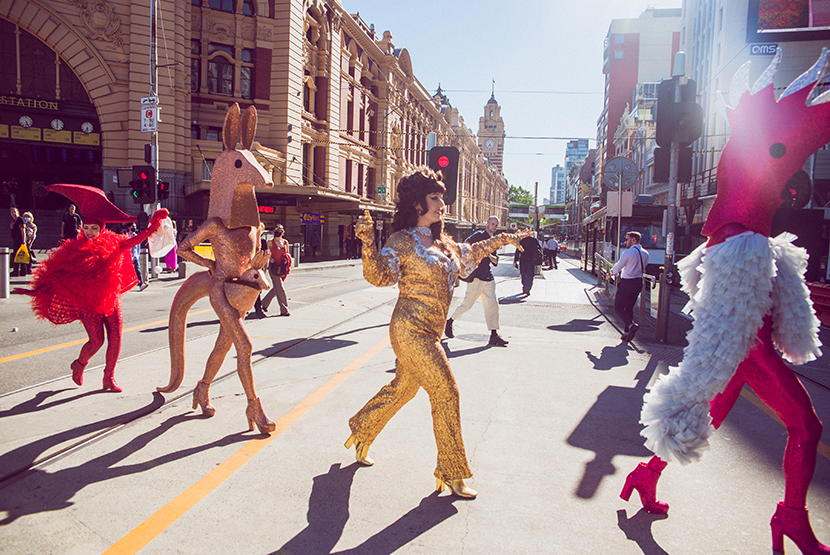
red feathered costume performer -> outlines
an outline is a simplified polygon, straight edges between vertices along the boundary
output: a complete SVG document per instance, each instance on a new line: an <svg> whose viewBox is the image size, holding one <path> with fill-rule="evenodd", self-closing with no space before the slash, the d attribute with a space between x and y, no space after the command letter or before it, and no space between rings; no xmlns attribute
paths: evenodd
<svg viewBox="0 0 830 555"><path fill-rule="evenodd" d="M771 522L774 552L784 552L783 536L791 537L803 554L830 554L830 548L818 542L811 527L806 506L807 493L814 471L822 426L805 388L782 358L801 365L819 356L818 325L804 280L807 252L790 244L794 236L769 237L773 216L784 198L795 196L788 180L801 170L808 156L830 140L830 93L810 99L815 87L827 73L828 51L826 47L816 65L794 81L776 100L772 80L782 53L780 48L771 66L728 114L731 132L717 167L718 194L702 231L710 240L678 264L695 319L681 365L660 378L645 398L641 419L646 445L656 455L629 474L621 495L626 501L636 488L647 512L665 514L670 507L656 498L656 484L669 459L685 463L696 459L713 431L722 424L746 383L781 420L789 433L783 460L785 491ZM745 78L748 68L738 72Z"/></svg>
<svg viewBox="0 0 830 555"><path fill-rule="evenodd" d="M89 336L78 357L71 365L73 381L82 386L84 370L90 359L103 346L105 329L108 340L103 382L103 390L122 392L114 379L114 370L120 353L123 322L121 296L138 283L129 250L144 240L158 228L162 219L169 215L165 208L155 212L147 229L133 237L113 233L105 228L105 223L129 223L137 220L113 205L99 188L72 184L57 184L46 187L47 191L60 193L75 203L85 218L84 229L76 238L67 240L35 269L29 290L16 288L15 292L30 295L32 309L38 317L58 325L80 320ZM97 225L101 232L95 235Z"/></svg>

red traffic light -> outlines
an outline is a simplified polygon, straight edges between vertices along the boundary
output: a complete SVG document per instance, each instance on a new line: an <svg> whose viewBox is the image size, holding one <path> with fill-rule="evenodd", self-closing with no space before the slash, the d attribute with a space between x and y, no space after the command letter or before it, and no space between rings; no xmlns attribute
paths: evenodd
<svg viewBox="0 0 830 555"><path fill-rule="evenodd" d="M147 173L142 171L139 174L140 179L145 180L149 179Z"/></svg>
<svg viewBox="0 0 830 555"><path fill-rule="evenodd" d="M449 158L446 156L442 155L437 158L437 162L438 166L442 168L446 168L449 164Z"/></svg>

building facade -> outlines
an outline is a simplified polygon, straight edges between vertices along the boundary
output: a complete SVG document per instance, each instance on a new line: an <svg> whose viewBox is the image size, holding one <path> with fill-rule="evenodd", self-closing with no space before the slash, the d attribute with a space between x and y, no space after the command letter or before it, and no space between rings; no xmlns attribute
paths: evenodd
<svg viewBox="0 0 830 555"><path fill-rule="evenodd" d="M551 204L564 204L566 197L567 174L565 168L558 164L551 169L551 178L550 195L549 200Z"/></svg>
<svg viewBox="0 0 830 555"><path fill-rule="evenodd" d="M503 119L500 114L500 107L494 96L494 91L484 109L484 114L479 120L478 145L484 154L485 158L499 173L503 173L503 159L505 138L506 136Z"/></svg>
<svg viewBox="0 0 830 555"><path fill-rule="evenodd" d="M616 129L623 116L630 110L632 94L638 83L658 82L672 76L674 54L680 50L681 9L659 9L649 8L637 18L612 20L606 37L602 71L605 75L605 88L603 109L597 121L597 165L599 174L604 163L615 156L614 138Z"/></svg>
<svg viewBox="0 0 830 555"><path fill-rule="evenodd" d="M494 172L479 148L477 139L445 96L430 94L416 78L407 49L397 47L388 31L379 36L356 15L347 13L338 0L179 0L159 4L157 20L158 83L153 91L150 69L151 18L148 6L126 0L12 0L0 6L0 169L3 179L0 202L40 211L38 223L60 213L65 201L55 195L40 196L41 186L56 182L74 182L102 187L120 207L135 214L140 206L131 204L123 171L144 162L144 148L152 136L141 132L141 99L156 93L161 108L158 135L159 178L172 184L172 196L162 203L184 227L204 219L208 204L212 163L222 150L221 130L226 111L234 103L257 107L258 125L252 153L272 176L275 187L257 190L261 217L267 227L283 223L290 241L308 245L314 240L316 254L338 256L357 216L367 209L383 224L382 236L388 234L397 180L426 162L427 135L436 132L438 145L455 145L461 152L458 201L447 210L448 230L461 232L494 214L506 221L507 184L500 171Z"/></svg>

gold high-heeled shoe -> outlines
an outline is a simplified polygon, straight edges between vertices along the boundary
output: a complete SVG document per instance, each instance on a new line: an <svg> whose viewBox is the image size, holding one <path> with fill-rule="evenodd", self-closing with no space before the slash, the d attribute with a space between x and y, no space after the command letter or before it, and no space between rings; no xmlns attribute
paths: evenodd
<svg viewBox="0 0 830 555"><path fill-rule="evenodd" d="M210 404L209 391L209 384L200 380L195 388L193 392L193 400L192 409L194 410L200 405L203 415L209 417L215 416L216 409Z"/></svg>
<svg viewBox="0 0 830 555"><path fill-rule="evenodd" d="M258 398L248 400L248 405L246 411L246 415L249 427L249 431L253 430L255 423L261 434L269 434L275 430L276 426L275 422L268 419L263 410L260 399Z"/></svg>
<svg viewBox="0 0 830 555"><path fill-rule="evenodd" d="M463 479L444 480L440 478L437 478L436 490L440 493L445 489L445 486L449 486L453 494L462 498L473 499L477 497L477 492L467 487Z"/></svg>
<svg viewBox="0 0 830 555"><path fill-rule="evenodd" d="M357 462L365 466L372 466L375 462L367 456L368 449L371 443L361 442L357 440L353 433L345 442L345 446L348 450L354 443L355 447L355 454Z"/></svg>

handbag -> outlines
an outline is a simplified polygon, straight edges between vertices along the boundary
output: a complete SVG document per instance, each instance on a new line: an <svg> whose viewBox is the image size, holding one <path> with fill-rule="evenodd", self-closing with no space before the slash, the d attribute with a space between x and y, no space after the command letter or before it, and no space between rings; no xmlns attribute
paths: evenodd
<svg viewBox="0 0 830 555"><path fill-rule="evenodd" d="M24 242L17 251L14 258L13 262L19 264L30 264L30 254L27 247Z"/></svg>
<svg viewBox="0 0 830 555"><path fill-rule="evenodd" d="M271 273L278 277L282 277L287 275L288 271L288 265L280 263L271 263Z"/></svg>

